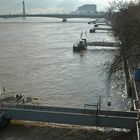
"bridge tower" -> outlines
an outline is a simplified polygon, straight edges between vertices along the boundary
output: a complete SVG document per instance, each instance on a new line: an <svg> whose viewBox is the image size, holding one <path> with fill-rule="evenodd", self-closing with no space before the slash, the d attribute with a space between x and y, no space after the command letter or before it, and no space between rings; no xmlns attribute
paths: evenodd
<svg viewBox="0 0 140 140"><path fill-rule="evenodd" d="M25 10L25 3L26 2L22 1L22 13L24 17L26 13Z"/></svg>

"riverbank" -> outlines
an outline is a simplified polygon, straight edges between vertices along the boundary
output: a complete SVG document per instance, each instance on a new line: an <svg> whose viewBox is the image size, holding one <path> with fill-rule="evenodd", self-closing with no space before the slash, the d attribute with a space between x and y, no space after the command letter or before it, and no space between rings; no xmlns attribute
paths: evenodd
<svg viewBox="0 0 140 140"><path fill-rule="evenodd" d="M140 42L139 38L140 24L139 11L140 13L140 4L135 2L123 2L121 3L116 1L116 2L112 3L112 4L114 8L111 15L112 27L113 33L117 40L121 41L121 45L117 54L114 59L114 60L110 66L110 76L115 75L118 71L123 70L125 71L126 81L127 92L128 96L131 100L131 111L136 111L139 117L140 100L139 96L140 94L140 78L138 72L136 77L136 69L139 69L140 65ZM137 118L135 130L136 137L135 139L139 140L140 135L139 134L140 130L139 125L139 118L138 116ZM117 14L115 11L117 8Z"/></svg>
<svg viewBox="0 0 140 140"><path fill-rule="evenodd" d="M67 139L68 140L119 140L131 140L132 136L132 134L133 133L124 131L124 132L115 131L107 129L106 130L102 129L95 128L91 127L75 126L69 125L60 125L44 123L39 123L33 122L35 123L23 121L12 121L10 126L2 132L0 137L1 139L5 139L7 136L11 138L14 137L14 139L19 140L24 139L29 140L33 138L34 136L34 140L56 140L63 140ZM36 132L36 133L33 137L34 132ZM6 137L5 135L5 131L7 135ZM15 132L16 129L16 134Z"/></svg>

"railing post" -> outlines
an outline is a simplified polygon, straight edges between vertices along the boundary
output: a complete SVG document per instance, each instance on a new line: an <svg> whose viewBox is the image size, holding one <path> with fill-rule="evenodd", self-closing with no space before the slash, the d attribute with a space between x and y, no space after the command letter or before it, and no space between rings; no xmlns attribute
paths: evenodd
<svg viewBox="0 0 140 140"><path fill-rule="evenodd" d="M97 108L96 120L97 118L96 123L97 127L99 124L99 113L101 106L101 95L98 100L97 107Z"/></svg>

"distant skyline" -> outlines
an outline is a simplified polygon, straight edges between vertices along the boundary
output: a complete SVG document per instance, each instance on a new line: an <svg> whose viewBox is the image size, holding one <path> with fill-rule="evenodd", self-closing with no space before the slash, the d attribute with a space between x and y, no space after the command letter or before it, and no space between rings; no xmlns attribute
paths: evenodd
<svg viewBox="0 0 140 140"><path fill-rule="evenodd" d="M26 11L29 12L36 13L53 12L67 12L65 13L76 10L77 8L78 7L85 4L96 4L97 6L97 11L105 11L109 5L109 1L110 2L114 0L24 0L25 2L26 6ZM19 10L21 5L20 4L23 0L4 0L0 0L0 12L5 12L3 9L11 8L13 11L15 4L15 11L17 10L16 8L16 4L18 4ZM11 12L9 11L11 10L7 11L7 12ZM13 9L12 8L13 5Z"/></svg>

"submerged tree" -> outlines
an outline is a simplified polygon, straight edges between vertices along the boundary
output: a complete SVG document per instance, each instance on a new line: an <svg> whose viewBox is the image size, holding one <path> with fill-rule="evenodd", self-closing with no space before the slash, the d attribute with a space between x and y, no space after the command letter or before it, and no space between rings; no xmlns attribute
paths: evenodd
<svg viewBox="0 0 140 140"><path fill-rule="evenodd" d="M117 40L119 40L121 43L120 47L119 45L119 50L114 57L113 61L112 62L109 67L108 72L108 79L111 80L112 75L114 75L117 71L125 69L125 67L124 63L128 60L130 65L138 65L140 61L140 5L133 2L124 2L116 1L111 4L111 7L109 11L111 12L111 17L110 17L112 25L113 34Z"/></svg>

